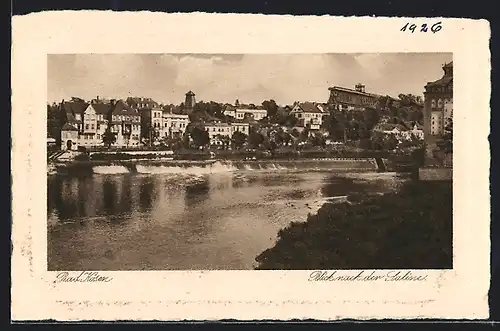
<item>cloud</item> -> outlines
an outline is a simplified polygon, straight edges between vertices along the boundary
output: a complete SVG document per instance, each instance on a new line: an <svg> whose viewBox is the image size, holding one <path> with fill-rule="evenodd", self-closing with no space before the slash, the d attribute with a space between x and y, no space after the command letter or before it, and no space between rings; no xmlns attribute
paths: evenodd
<svg viewBox="0 0 500 331"><path fill-rule="evenodd" d="M228 102L234 102L237 98L242 102L260 103L267 99L274 99L281 104L307 100L325 102L328 98L328 87L335 85L352 87L359 82L364 83L368 91L384 94L410 93L421 94L423 87L428 80L439 78L441 63L451 60L451 54L378 54L245 54L108 54L50 55L48 65L49 101L56 101L73 96L79 96L89 99L99 95L103 97L123 98L130 95L151 97L160 102L177 104L183 101L185 93L189 90L195 91L198 100Z"/></svg>
<svg viewBox="0 0 500 331"><path fill-rule="evenodd" d="M382 55L379 53L371 53L369 54L358 54L354 56L354 59L364 72L368 75L370 79L376 79L381 77L386 67L390 62L391 55L386 54Z"/></svg>

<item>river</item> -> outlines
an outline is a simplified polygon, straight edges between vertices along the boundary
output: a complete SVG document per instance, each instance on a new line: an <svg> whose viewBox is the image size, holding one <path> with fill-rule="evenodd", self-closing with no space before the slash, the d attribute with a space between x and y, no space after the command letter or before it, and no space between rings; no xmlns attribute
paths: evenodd
<svg viewBox="0 0 500 331"><path fill-rule="evenodd" d="M213 168L137 167L141 171L132 173L119 166L94 167L92 174L73 175L57 174L48 176L48 270L247 270L255 267L255 257L275 243L278 231L293 221L305 221L309 213L314 213L329 198L370 193L375 194L395 190L404 179L394 173L378 173L374 171L352 172L332 170L327 167L311 169L274 165L263 168L247 166L238 168L220 164Z"/></svg>

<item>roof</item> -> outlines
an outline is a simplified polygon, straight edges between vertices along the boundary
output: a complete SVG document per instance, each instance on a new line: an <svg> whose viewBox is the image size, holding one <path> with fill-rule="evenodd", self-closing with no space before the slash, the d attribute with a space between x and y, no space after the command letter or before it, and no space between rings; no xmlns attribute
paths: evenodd
<svg viewBox="0 0 500 331"><path fill-rule="evenodd" d="M147 102L156 103L153 99L149 98L137 97L128 97L126 100L127 103L133 103L137 104L138 103L142 103Z"/></svg>
<svg viewBox="0 0 500 331"><path fill-rule="evenodd" d="M63 102L62 105L63 108L68 115L68 113L75 114L82 114L87 108L89 104L90 103L84 102L73 102L69 101L71 102Z"/></svg>
<svg viewBox="0 0 500 331"><path fill-rule="evenodd" d="M357 94L369 97L379 97L378 95L364 92L361 92L353 89L336 86L328 88L330 91L335 90L336 90L349 93Z"/></svg>
<svg viewBox="0 0 500 331"><path fill-rule="evenodd" d="M304 102L302 103L297 103L297 104L301 109L303 112L312 113L324 113L317 105L311 102Z"/></svg>
<svg viewBox="0 0 500 331"><path fill-rule="evenodd" d="M255 107L248 105L241 105L234 107L236 111L241 110L252 112L255 111L267 111L266 109L261 106L255 106Z"/></svg>
<svg viewBox="0 0 500 331"><path fill-rule="evenodd" d="M61 130L64 131L78 131L78 129L77 129L71 125L67 123L66 123L62 126Z"/></svg>
<svg viewBox="0 0 500 331"><path fill-rule="evenodd" d="M246 122L239 120L234 120L229 124L234 125L251 125L247 122Z"/></svg>
<svg viewBox="0 0 500 331"><path fill-rule="evenodd" d="M401 131L405 131L409 130L402 125L400 124L378 123L374 128L374 130L381 131L392 131L395 129L397 129Z"/></svg>
<svg viewBox="0 0 500 331"><path fill-rule="evenodd" d="M133 109L124 102L122 100L118 100L115 105L112 112L113 115L123 115L136 116L140 116L139 112Z"/></svg>
<svg viewBox="0 0 500 331"><path fill-rule="evenodd" d="M185 114L181 114L171 113L170 111L164 110L163 113L163 117L175 117L179 118L180 117L185 118L189 118L189 116Z"/></svg>
<svg viewBox="0 0 500 331"><path fill-rule="evenodd" d="M450 84L453 80L453 77L449 76L443 76L442 78L437 80L433 82L428 82L426 86L446 86Z"/></svg>
<svg viewBox="0 0 500 331"><path fill-rule="evenodd" d="M112 108L111 104L107 103L91 103L92 106L96 112L96 114L101 114L108 115Z"/></svg>
<svg viewBox="0 0 500 331"><path fill-rule="evenodd" d="M208 122L203 124L205 125L203 126L215 126L222 127L222 126L226 127L230 125L231 124L219 122Z"/></svg>

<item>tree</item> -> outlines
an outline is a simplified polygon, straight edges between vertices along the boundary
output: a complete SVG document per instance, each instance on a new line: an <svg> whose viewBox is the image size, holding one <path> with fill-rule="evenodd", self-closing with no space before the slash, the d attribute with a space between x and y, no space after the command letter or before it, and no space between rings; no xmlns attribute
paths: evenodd
<svg viewBox="0 0 500 331"><path fill-rule="evenodd" d="M326 147L326 141L324 137L320 134L318 132L311 137L310 141L313 146L318 146L324 148Z"/></svg>
<svg viewBox="0 0 500 331"><path fill-rule="evenodd" d="M190 134L193 141L193 144L197 147L203 147L209 144L210 140L208 132L198 127L193 127Z"/></svg>
<svg viewBox="0 0 500 331"><path fill-rule="evenodd" d="M391 134L384 138L384 149L387 150L392 150L396 148L398 144L398 141L396 137L392 134Z"/></svg>
<svg viewBox="0 0 500 331"><path fill-rule="evenodd" d="M105 131L102 137L103 144L109 149L113 143L114 144L116 141L116 137L115 133L112 132L109 126L108 126Z"/></svg>
<svg viewBox="0 0 500 331"><path fill-rule="evenodd" d="M289 133L286 132L280 129L275 135L275 141L278 146L284 145L287 146L290 142L292 139L292 138Z"/></svg>
<svg viewBox="0 0 500 331"><path fill-rule="evenodd" d="M304 142L308 141L309 136L309 132L310 132L309 128L306 127L300 134L299 136L299 140L302 142Z"/></svg>
<svg viewBox="0 0 500 331"><path fill-rule="evenodd" d="M264 141L264 137L263 135L259 133L254 131L255 132L251 132L248 138L249 144L253 146L254 148L258 148Z"/></svg>
<svg viewBox="0 0 500 331"><path fill-rule="evenodd" d="M231 140L235 148L238 149L242 147L245 143L247 139L247 135L246 134L239 131L237 131L233 133Z"/></svg>
<svg viewBox="0 0 500 331"><path fill-rule="evenodd" d="M273 118L276 116L278 109L278 107L276 103L272 98L271 100L267 100L262 102L262 107L267 110L267 115L269 118Z"/></svg>
<svg viewBox="0 0 500 331"><path fill-rule="evenodd" d="M380 118L379 114L376 109L369 108L365 110L364 115L364 122L367 130L372 130L375 125L379 122Z"/></svg>

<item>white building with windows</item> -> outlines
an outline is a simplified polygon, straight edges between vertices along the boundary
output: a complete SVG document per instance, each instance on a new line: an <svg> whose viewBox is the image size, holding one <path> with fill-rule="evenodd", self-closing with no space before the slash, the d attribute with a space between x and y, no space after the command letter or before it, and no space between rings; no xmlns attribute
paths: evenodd
<svg viewBox="0 0 500 331"><path fill-rule="evenodd" d="M249 134L249 127L250 127L249 123L241 122L226 123L218 122L210 122L204 124L204 129L208 132L210 140L210 145L217 144L221 144L220 137L228 137L230 140L235 132L240 132L248 136Z"/></svg>
<svg viewBox="0 0 500 331"><path fill-rule="evenodd" d="M190 122L189 116L185 114L175 114L169 111L164 110L159 108L154 108L154 109L142 111L141 115L143 118L143 123L150 126L154 134L152 138L159 139L170 137L174 135L182 135L186 130Z"/></svg>
<svg viewBox="0 0 500 331"><path fill-rule="evenodd" d="M291 110L290 114L294 116L299 120L297 126L302 127L308 127L312 130L319 130L323 122L323 116L326 116L327 114L321 106L311 102L304 102L302 103L296 102Z"/></svg>
<svg viewBox="0 0 500 331"><path fill-rule="evenodd" d="M241 104L236 99L235 106L230 105L226 107L223 113L227 116L230 116L238 120L242 120L246 118L251 119L257 121L261 120L267 116L267 110L261 106L257 106Z"/></svg>

